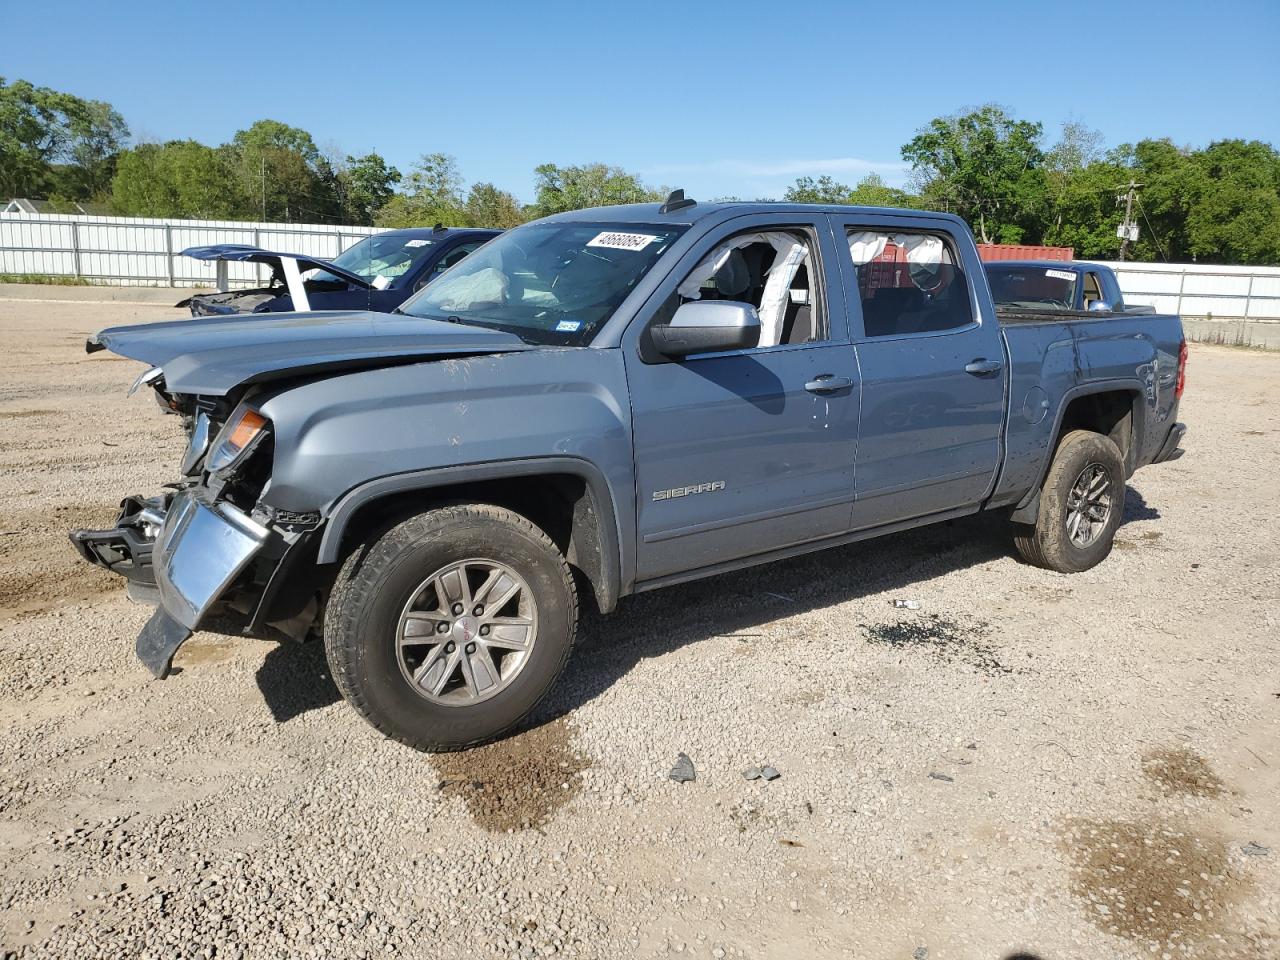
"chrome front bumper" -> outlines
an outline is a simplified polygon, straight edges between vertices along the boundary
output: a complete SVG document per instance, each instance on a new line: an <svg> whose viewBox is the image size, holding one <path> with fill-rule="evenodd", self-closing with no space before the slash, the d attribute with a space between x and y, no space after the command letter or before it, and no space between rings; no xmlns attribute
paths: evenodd
<svg viewBox="0 0 1280 960"><path fill-rule="evenodd" d="M141 565L136 561L146 554L149 579L153 578L158 608L137 638L137 655L156 677L166 676L175 650L197 629L204 617L268 539L270 531L230 504L205 505L185 490L174 495L163 513L163 520L154 542L130 543L136 559L130 570ZM112 553L98 545L118 539L138 540L138 528L123 521L115 531L74 531L71 536L80 554L90 561L131 577L122 564L107 562Z"/></svg>
<svg viewBox="0 0 1280 960"><path fill-rule="evenodd" d="M161 606L180 624L190 630L196 629L203 617L250 560L257 554L269 535L269 530L227 503L211 507L199 502L186 490L174 496L153 551L153 565Z"/></svg>

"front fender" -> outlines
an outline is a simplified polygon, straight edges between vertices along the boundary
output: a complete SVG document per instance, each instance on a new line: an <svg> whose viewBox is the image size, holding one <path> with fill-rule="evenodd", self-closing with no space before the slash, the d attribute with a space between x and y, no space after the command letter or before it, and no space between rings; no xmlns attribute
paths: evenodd
<svg viewBox="0 0 1280 960"><path fill-rule="evenodd" d="M320 550L320 563L335 560L344 525L362 504L387 493L484 478L492 480L525 472L560 472L583 476L611 539L610 562L618 583L629 584L634 556L634 502L630 408L619 350L587 348L549 348L509 354L452 359L361 372L311 382L271 396L261 407L274 426L272 476L261 500L275 510L320 513L327 520Z"/></svg>

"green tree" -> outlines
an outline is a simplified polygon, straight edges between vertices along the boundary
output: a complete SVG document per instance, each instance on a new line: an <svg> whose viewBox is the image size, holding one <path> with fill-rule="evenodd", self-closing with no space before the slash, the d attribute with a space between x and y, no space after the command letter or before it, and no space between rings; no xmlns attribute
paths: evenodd
<svg viewBox="0 0 1280 960"><path fill-rule="evenodd" d="M401 174L396 168L389 166L379 154L372 152L364 156L353 159L345 159L336 165L335 183L344 222L362 225L372 225L377 211L387 204L394 195L394 186L402 180Z"/></svg>
<svg viewBox="0 0 1280 960"><path fill-rule="evenodd" d="M433 153L422 156L404 182L405 189L391 198L375 215L376 225L390 227L430 226L439 223L449 226L467 225L467 217L462 192L464 182L455 157L442 153Z"/></svg>
<svg viewBox="0 0 1280 960"><path fill-rule="evenodd" d="M258 120L246 130L237 131L230 145L235 155L235 178L242 197L257 199L256 216L264 220L290 222L310 220L331 220L340 218L341 205L335 185L335 174L327 160L323 158L308 132L274 120Z"/></svg>
<svg viewBox="0 0 1280 960"><path fill-rule="evenodd" d="M469 226L505 229L517 226L524 222L524 214L520 203L511 193L501 190L491 183L479 183L472 186L465 201L466 220Z"/></svg>
<svg viewBox="0 0 1280 960"><path fill-rule="evenodd" d="M1043 127L1038 123L1016 120L997 105L987 105L964 114L934 119L901 149L903 158L912 164L918 188L926 204L955 211L968 220L983 242L1034 242L1038 239L1045 198L1045 184L1041 166L1044 156L1039 145Z"/></svg>
<svg viewBox="0 0 1280 960"><path fill-rule="evenodd" d="M1186 233L1189 252L1199 261L1238 264L1273 264L1280 261L1280 154L1267 143L1235 139L1216 142L1188 157L1186 184L1188 199Z"/></svg>
<svg viewBox="0 0 1280 960"><path fill-rule="evenodd" d="M115 212L128 216L167 217L205 219L236 219L245 217L247 203L234 189L235 154L226 148L212 148L191 139L160 144L143 144L120 155L111 187L111 205Z"/></svg>
<svg viewBox="0 0 1280 960"><path fill-rule="evenodd" d="M847 202L855 205L900 208L913 208L919 205L918 198L903 190L886 185L880 175L872 173L864 177L850 193Z"/></svg>
<svg viewBox="0 0 1280 960"><path fill-rule="evenodd" d="M596 206L659 201L664 199L669 191L649 187L636 175L621 168L599 163L563 167L549 163L535 167L536 187L535 216L545 216L560 212Z"/></svg>
<svg viewBox="0 0 1280 960"><path fill-rule="evenodd" d="M55 191L72 194L73 199L88 199L105 193L110 182L115 158L130 134L122 117L108 103L88 100L19 80L9 84L0 76L0 195L40 197Z"/></svg>
<svg viewBox="0 0 1280 960"><path fill-rule="evenodd" d="M847 204L853 191L848 185L838 182L828 175L822 175L817 178L806 176L798 177L794 184L786 189L783 196L783 201L798 203L836 204Z"/></svg>

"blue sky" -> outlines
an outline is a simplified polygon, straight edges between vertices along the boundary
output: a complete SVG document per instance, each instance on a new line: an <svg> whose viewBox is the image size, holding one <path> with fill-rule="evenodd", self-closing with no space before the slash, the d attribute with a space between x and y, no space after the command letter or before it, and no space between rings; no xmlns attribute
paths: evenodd
<svg viewBox="0 0 1280 960"><path fill-rule="evenodd" d="M898 150L929 118L991 101L1044 125L1050 142L1064 120L1075 119L1101 131L1109 145L1160 135L1193 146L1230 136L1280 141L1280 0L1040 3L1024 0L809 3L800 2L496 3L475 0L447 3L71 3L0 0L1 74L114 103L141 141L188 137L220 143L256 119L268 117L306 128L322 148L336 146L353 155L375 148L404 171L425 151L455 154L468 182L489 180L530 201L535 164L605 161L639 172L651 183L685 187L692 196L776 196L799 175L828 173L849 184L872 170L897 184L906 176Z"/></svg>

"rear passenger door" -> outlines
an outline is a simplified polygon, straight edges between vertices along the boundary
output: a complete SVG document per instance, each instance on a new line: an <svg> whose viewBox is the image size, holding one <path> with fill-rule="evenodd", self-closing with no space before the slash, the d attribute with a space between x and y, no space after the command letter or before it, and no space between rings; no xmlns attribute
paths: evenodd
<svg viewBox="0 0 1280 960"><path fill-rule="evenodd" d="M999 463L1006 373L1003 343L989 297L979 297L975 286L984 276L972 243L959 243L945 220L915 217L873 219L833 216L846 282L851 330L863 384L852 525L856 530L978 505L989 493Z"/></svg>

